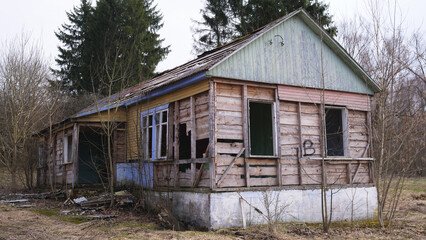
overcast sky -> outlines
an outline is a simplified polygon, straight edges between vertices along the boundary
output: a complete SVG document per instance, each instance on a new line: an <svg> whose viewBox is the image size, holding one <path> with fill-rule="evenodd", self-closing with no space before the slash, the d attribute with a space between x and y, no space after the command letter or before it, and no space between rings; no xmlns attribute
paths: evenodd
<svg viewBox="0 0 426 240"><path fill-rule="evenodd" d="M54 34L61 24L67 22L66 11L70 11L72 7L78 5L81 0L0 0L0 42L2 43L7 40L12 40L23 32L30 34L32 39L38 41L42 46L47 57L54 66L54 59L57 54L57 47L59 43ZM191 28L193 24L191 19L201 19L200 10L203 6L203 0L154 0L158 9L162 12L164 25L160 32L161 37L165 39L164 44L171 46L171 53L157 66L157 71L161 71L172 68L176 66L192 59L195 57L191 52L193 42ZM396 0L398 12L402 13L404 25L407 26L408 32L420 29L423 36L426 34L426 19L425 15L426 4L426 0ZM324 0L322 1L329 4L329 11L337 25L345 18L351 18L355 15L366 15L366 3L369 0ZM381 3L386 4L389 2L393 3L395 0L380 0ZM383 14L387 14L383 8Z"/></svg>

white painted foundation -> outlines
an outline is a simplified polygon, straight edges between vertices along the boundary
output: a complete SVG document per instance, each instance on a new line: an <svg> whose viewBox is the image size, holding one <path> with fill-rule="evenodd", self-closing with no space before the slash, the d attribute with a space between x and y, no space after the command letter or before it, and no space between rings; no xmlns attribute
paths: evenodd
<svg viewBox="0 0 426 240"><path fill-rule="evenodd" d="M322 222L321 205L321 189L314 189L312 190L283 190L255 191L211 193L177 192L168 193L168 197L161 200L162 202L166 199L172 203L174 215L183 221L211 229L238 227L242 226L242 218L241 203L242 201L246 221L248 225L267 223L266 219L254 209L257 208L267 216L265 200L266 197L270 199L269 210L271 213L282 208L282 213L277 216L279 221L288 222ZM358 187L356 188L349 188L335 189L331 190L333 194L332 199L332 221L345 220L355 220L370 219L374 218L377 207L377 192L375 187ZM330 191L327 191L329 210L331 201ZM160 196L166 193L156 193L156 198ZM243 197L243 201L239 200Z"/></svg>

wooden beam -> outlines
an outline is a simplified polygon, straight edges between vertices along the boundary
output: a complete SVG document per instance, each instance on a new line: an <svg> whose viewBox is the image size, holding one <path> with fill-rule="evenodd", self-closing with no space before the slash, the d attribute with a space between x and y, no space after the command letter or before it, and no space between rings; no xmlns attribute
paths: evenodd
<svg viewBox="0 0 426 240"><path fill-rule="evenodd" d="M298 181L299 185L302 185L302 173L301 158L301 152L298 147L297 149L296 147L297 153L297 157L298 173Z"/></svg>
<svg viewBox="0 0 426 240"><path fill-rule="evenodd" d="M351 177L351 162L350 162L346 165L347 167L347 182L348 184L352 184L353 182L353 180L355 177L357 173L357 172L355 173L354 178ZM359 164L358 167L357 171L358 171L359 167Z"/></svg>
<svg viewBox="0 0 426 240"><path fill-rule="evenodd" d="M209 138L209 157L210 163L209 161L210 182L210 186L211 190L216 188L216 183L215 185L216 180L215 163L215 156L216 154L215 149L216 139L215 132L216 128L215 119L215 104L216 106L215 97L215 86L216 84L212 81L210 81L209 84Z"/></svg>
<svg viewBox="0 0 426 240"><path fill-rule="evenodd" d="M362 163L359 163L356 171L352 179L351 180L351 184L354 182L360 168L361 164Z"/></svg>
<svg viewBox="0 0 426 240"><path fill-rule="evenodd" d="M368 111L367 114L368 140L369 147L368 152L368 157L373 157L373 147L372 140L373 142L372 129L372 118L371 111ZM373 162L369 164L368 163L369 170L369 174L370 180L369 178L369 183L374 183L374 164ZM371 99L370 96L369 99ZM371 105L371 102L370 103Z"/></svg>
<svg viewBox="0 0 426 240"><path fill-rule="evenodd" d="M201 166L196 178L196 179L193 185L194 188L198 187L200 181L202 176L205 163L201 163Z"/></svg>
<svg viewBox="0 0 426 240"><path fill-rule="evenodd" d="M217 181L217 186L219 186L222 182L230 170L233 166L235 162L235 160L241 156L241 155L245 150L245 148L242 148L238 153L236 157L232 160L230 164L222 175L218 182Z"/></svg>
<svg viewBox="0 0 426 240"><path fill-rule="evenodd" d="M73 164L72 175L73 175L72 180L72 187L73 189L76 184L77 173L78 163L78 153L79 135L79 125L76 123L75 122L73 127L73 131L72 142L73 140L72 147L72 160Z"/></svg>
<svg viewBox="0 0 426 240"><path fill-rule="evenodd" d="M276 140L275 146L277 147L276 152L278 156L277 161L277 172L278 186L282 186L282 174L281 155L281 146L280 129L281 131L280 124L280 101L278 95L278 90L277 88L274 90L275 94L275 111L276 109L275 115L275 119L276 125L275 129L276 136L275 140Z"/></svg>
<svg viewBox="0 0 426 240"><path fill-rule="evenodd" d="M301 172L302 167L301 162L300 160L303 155L302 144L303 146L302 132L301 113L301 102L298 102L298 124L299 142L299 147L297 152L298 168L299 181L299 185L301 185L303 180L302 177L302 170Z"/></svg>
<svg viewBox="0 0 426 240"><path fill-rule="evenodd" d="M250 177L249 168L248 155L250 154L249 139L248 132L249 134L248 117L248 109L247 90L247 86L245 83L242 87L242 109L243 129L244 145L244 149L247 149L244 154L245 158L244 157L245 166L245 170L246 186L250 188Z"/></svg>
<svg viewBox="0 0 426 240"><path fill-rule="evenodd" d="M191 159L195 159L196 157L196 130L195 111L195 98L196 97L192 96L190 98L190 111L191 131ZM191 181L192 185L194 184L195 180L196 169L196 165L195 163L191 163Z"/></svg>
<svg viewBox="0 0 426 240"><path fill-rule="evenodd" d="M175 101L174 108L174 139L173 143L174 149L174 162L175 160L174 169L174 186L176 187L178 184L179 165L177 163L179 159L179 122L180 124L179 115L179 101Z"/></svg>
<svg viewBox="0 0 426 240"><path fill-rule="evenodd" d="M168 115L168 120L167 118L168 124L168 130L167 149L168 147L167 159L174 159L174 140L173 136L174 128L174 104L170 104L169 106Z"/></svg>

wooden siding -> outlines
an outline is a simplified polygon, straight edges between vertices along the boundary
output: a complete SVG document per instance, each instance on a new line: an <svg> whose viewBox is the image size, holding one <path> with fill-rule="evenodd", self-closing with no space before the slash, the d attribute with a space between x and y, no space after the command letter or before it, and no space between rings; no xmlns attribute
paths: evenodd
<svg viewBox="0 0 426 240"><path fill-rule="evenodd" d="M169 103L173 103L175 101L183 99L188 97L208 90L209 86L207 81L203 81L178 90L170 94L165 95L152 100L136 104L128 108L127 113L127 160L137 159L139 150L138 152L140 141L140 116L141 112Z"/></svg>
<svg viewBox="0 0 426 240"><path fill-rule="evenodd" d="M370 111L370 96L365 94L361 94L346 92L342 92L326 90L324 95L325 99L325 104L331 105L344 106L349 109L365 111ZM314 103L319 104L321 101L321 91L323 90L318 89L295 87L291 86L279 85L278 88L279 96L280 100L309 103Z"/></svg>
<svg viewBox="0 0 426 240"><path fill-rule="evenodd" d="M257 99L276 102L279 107L279 123L278 132L280 136L280 142L281 154L279 159L235 157L244 146L244 135L249 129L243 129L243 104L245 83L234 81L217 81L215 94L216 104L215 113L216 117L215 134L217 139L216 146L215 164L216 172L214 182L218 183L227 170L226 175L217 187L221 188L232 187L246 187L248 182L252 186L275 186L280 184L279 178L282 185L320 185L322 172L320 157L321 157L320 106L312 99L308 100L299 98L289 97L285 101L274 99L274 89L269 86L264 87L260 85L254 86L246 85L246 96L248 100ZM349 151L348 157L366 159L362 161L352 160L339 161L339 158L332 159L326 158L327 184L371 183L372 179L368 175L371 168L368 161L369 151L362 155L366 148L368 136L367 131L367 112L350 109L355 108L368 109L367 104L369 97L365 95L353 94L361 100L349 106L347 115ZM328 94L328 105L346 106L342 97L350 93L341 93L332 95ZM281 99L284 91L277 91ZM299 88L298 91L305 91L305 88ZM229 170L228 167L233 161L233 165ZM281 90L282 86L277 87Z"/></svg>

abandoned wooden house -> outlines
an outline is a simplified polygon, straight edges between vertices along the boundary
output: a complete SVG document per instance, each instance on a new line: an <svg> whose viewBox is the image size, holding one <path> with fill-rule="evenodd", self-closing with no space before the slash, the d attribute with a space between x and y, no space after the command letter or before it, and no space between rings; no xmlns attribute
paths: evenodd
<svg viewBox="0 0 426 240"><path fill-rule="evenodd" d="M54 183L59 187L74 187L105 182L104 173L112 170L115 184L139 184L151 190L155 199L164 198L172 204L174 213L182 220L210 228L241 226L244 220L248 223L261 223L265 221L254 208L265 209L263 198L265 193L274 195L287 208L280 221L321 221L321 201L320 188L323 174L333 196L333 220L373 218L377 205L371 145L371 98L380 88L334 39L327 34L304 10L298 10L230 43L203 54L194 60L160 74L152 79L100 101L96 104L55 125L51 138L46 131L40 141L40 161L38 173L38 184ZM104 123L115 123L111 136L114 167L108 169L103 161L105 137L102 131ZM325 162L325 172L321 166L322 158ZM321 134L323 124L326 134ZM320 110L324 103L325 113Z"/></svg>

